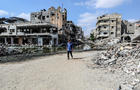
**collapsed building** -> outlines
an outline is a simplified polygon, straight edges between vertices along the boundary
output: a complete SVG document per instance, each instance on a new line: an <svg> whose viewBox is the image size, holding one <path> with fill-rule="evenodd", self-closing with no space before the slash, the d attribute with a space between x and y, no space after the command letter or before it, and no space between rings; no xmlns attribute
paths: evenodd
<svg viewBox="0 0 140 90"><path fill-rule="evenodd" d="M23 45L29 45L31 44L40 46L47 45L57 45L61 43L65 42L69 39L82 39L83 37L83 33L82 28L72 23L74 22L67 21L67 11L65 8L63 9L60 7L59 6L56 10L54 7L51 7L47 10L44 9L38 12L32 12L30 15L30 21L28 21L24 19L16 17L5 18L1 18L0 21L0 43L8 45L7 44L14 45L12 44Z"/></svg>
<svg viewBox="0 0 140 90"><path fill-rule="evenodd" d="M132 37L133 42L140 42L140 21L135 22L133 23L134 25L134 33Z"/></svg>
<svg viewBox="0 0 140 90"><path fill-rule="evenodd" d="M135 33L134 28L135 28L135 24L133 23L131 23L125 20L123 20L122 23L122 29L121 33L122 31L121 41L124 42L126 41L131 42L131 38L134 33Z"/></svg>
<svg viewBox="0 0 140 90"><path fill-rule="evenodd" d="M78 40L83 40L84 38L84 34L81 27L80 27L76 25L71 21L67 21L66 23L61 30L61 33L63 33L63 34L59 34L60 39L61 38L59 42L61 43L66 42L68 41L66 40L70 40L69 39L73 41L74 42L78 42ZM65 38L64 39L64 37L65 37Z"/></svg>
<svg viewBox="0 0 140 90"><path fill-rule="evenodd" d="M140 40L140 33L139 30L140 32L140 27L139 23L140 23L139 21L135 22L131 23L133 22L129 22L125 20L123 20L122 23L122 32L121 41L124 42L139 42Z"/></svg>

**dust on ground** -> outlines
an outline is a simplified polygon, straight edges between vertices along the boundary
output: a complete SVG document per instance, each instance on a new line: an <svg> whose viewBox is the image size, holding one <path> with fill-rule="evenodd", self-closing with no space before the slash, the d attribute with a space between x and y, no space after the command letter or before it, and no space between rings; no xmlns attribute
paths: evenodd
<svg viewBox="0 0 140 90"><path fill-rule="evenodd" d="M120 74L117 74L109 72L109 71L102 68L98 68L93 64L92 60L94 56L95 58L98 51L90 51L86 52L82 52L74 53L74 59L67 60L66 54L62 54L50 56L46 56L38 58L36 58L33 60L25 62L12 63L0 64L0 90L117 90L118 87L120 83Z"/></svg>

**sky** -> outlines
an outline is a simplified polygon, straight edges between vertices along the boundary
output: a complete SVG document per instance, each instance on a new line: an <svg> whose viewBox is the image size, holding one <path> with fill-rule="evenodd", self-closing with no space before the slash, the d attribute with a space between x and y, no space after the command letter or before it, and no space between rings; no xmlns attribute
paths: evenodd
<svg viewBox="0 0 140 90"><path fill-rule="evenodd" d="M85 35L88 35L92 32L90 31L96 28L96 22L97 17L102 15L105 14L117 13L122 15L122 19L132 22L139 20L140 20L140 0L1 0L0 3L0 18L3 17L10 17L15 16L24 18L30 20L30 13L33 12L39 11L42 9L47 9L52 6L54 6L56 9L59 5L60 6L67 9L68 13L68 20L72 20L75 24L81 26L83 29Z"/></svg>

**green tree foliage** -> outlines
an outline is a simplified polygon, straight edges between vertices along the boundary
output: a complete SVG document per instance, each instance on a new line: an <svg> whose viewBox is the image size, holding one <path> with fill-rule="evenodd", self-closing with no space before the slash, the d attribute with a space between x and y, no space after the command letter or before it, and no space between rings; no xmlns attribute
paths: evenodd
<svg viewBox="0 0 140 90"><path fill-rule="evenodd" d="M90 40L93 41L94 41L95 37L94 39L94 34L90 34Z"/></svg>

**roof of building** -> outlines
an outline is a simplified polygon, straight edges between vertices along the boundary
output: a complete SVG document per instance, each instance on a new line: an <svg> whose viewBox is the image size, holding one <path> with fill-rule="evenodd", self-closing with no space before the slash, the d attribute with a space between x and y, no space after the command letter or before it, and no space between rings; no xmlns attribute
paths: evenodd
<svg viewBox="0 0 140 90"><path fill-rule="evenodd" d="M23 18L15 17L10 17L8 18L0 18L0 24L4 24L15 23L27 22L29 21Z"/></svg>

